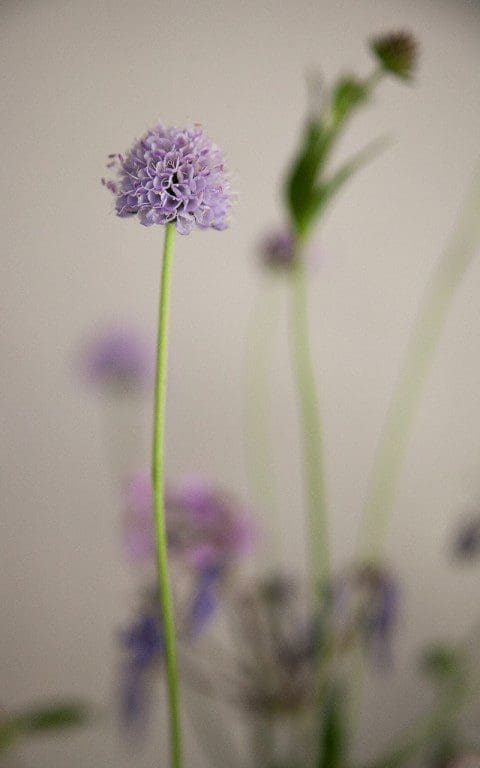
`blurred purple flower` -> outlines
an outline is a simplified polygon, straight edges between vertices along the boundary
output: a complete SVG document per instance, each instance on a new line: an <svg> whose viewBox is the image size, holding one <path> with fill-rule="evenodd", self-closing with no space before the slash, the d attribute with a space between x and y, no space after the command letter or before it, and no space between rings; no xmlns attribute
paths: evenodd
<svg viewBox="0 0 480 768"><path fill-rule="evenodd" d="M88 380L95 385L117 389L130 389L144 385L151 377L153 369L153 359L152 350L144 338L132 328L117 326L109 329L100 334L93 336L85 346L82 356L82 366Z"/></svg>
<svg viewBox="0 0 480 768"><path fill-rule="evenodd" d="M155 605L143 607L141 612L121 635L121 643L125 657L122 679L121 701L122 709L122 719L128 726L137 725L143 723L148 709L149 687L149 680L152 670L163 662L164 654L164 643L160 611Z"/></svg>
<svg viewBox="0 0 480 768"><path fill-rule="evenodd" d="M114 181L102 179L102 183L116 195L116 212L119 217L138 216L140 223L146 226L174 222L178 232L183 235L189 234L195 226L202 228L225 229L231 204L230 180L226 170L222 152L206 135L199 126L183 129L160 125L152 129L136 142L126 156L110 155L107 167L115 169L119 180Z"/></svg>
<svg viewBox="0 0 480 768"><path fill-rule="evenodd" d="M462 526L458 532L454 544L454 553L458 559L470 560L474 559L480 555L480 515L476 515L466 522Z"/></svg>
<svg viewBox="0 0 480 768"><path fill-rule="evenodd" d="M288 272L293 266L296 258L295 249L295 237L292 231L286 225L269 231L260 242L258 248L258 252L262 263L266 268L281 272ZM314 270L319 266L320 260L324 261L322 254L317 242L305 247L302 251L302 256L305 260L306 265Z"/></svg>
<svg viewBox="0 0 480 768"><path fill-rule="evenodd" d="M214 615L218 604L218 597L217 593L222 571L217 567L213 567L201 571L195 588L188 615L188 630L191 637L195 639L205 628Z"/></svg>
<svg viewBox="0 0 480 768"><path fill-rule="evenodd" d="M167 487L166 502L167 532L171 556L180 560L193 570L205 572L228 567L249 551L253 542L252 524L247 511L231 497L212 487L199 478L189 477L178 487ZM153 500L151 482L147 474L139 473L131 478L126 490L127 513L126 526L126 547L132 560L139 563L152 560L155 552L153 521Z"/></svg>
<svg viewBox="0 0 480 768"><path fill-rule="evenodd" d="M160 604L156 587L146 594L138 611L131 623L121 634L121 645L124 658L122 667L121 688L121 708L122 720L127 727L145 726L148 715L151 687L155 677L155 673L160 671L163 665L165 648ZM221 573L220 569L208 569L198 573L187 589L179 590L175 597L176 609L176 631L179 644L191 644L205 630L215 614L218 604L218 595Z"/></svg>
<svg viewBox="0 0 480 768"><path fill-rule="evenodd" d="M375 663L385 666L391 663L392 651L391 647L393 635L398 620L399 594L398 584L387 570L373 565L366 565L353 569L333 584L333 608L338 626L337 630L347 644L356 637L360 638Z"/></svg>
<svg viewBox="0 0 480 768"><path fill-rule="evenodd" d="M295 239L293 233L286 228L272 231L264 238L260 245L259 250L262 261L265 266L276 269L290 269L294 263L295 253L294 249L295 245Z"/></svg>

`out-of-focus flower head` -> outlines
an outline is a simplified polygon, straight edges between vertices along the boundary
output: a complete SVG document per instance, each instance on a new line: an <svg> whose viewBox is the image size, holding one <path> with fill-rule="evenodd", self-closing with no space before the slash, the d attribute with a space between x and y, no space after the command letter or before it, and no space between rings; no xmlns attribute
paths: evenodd
<svg viewBox="0 0 480 768"><path fill-rule="evenodd" d="M126 155L110 155L108 167L116 172L116 179L101 181L116 197L116 212L119 217L137 216L141 224L148 226L174 222L178 232L183 235L189 234L195 227L222 230L227 227L227 217L231 207L231 192L229 176L225 168L223 153L198 126L182 129L159 124L145 134Z"/></svg>
<svg viewBox="0 0 480 768"><path fill-rule="evenodd" d="M228 566L250 551L253 541L253 531L250 517L246 509L232 496L210 485L200 478L192 476L186 479L181 485L167 488L166 499L169 544L172 553L178 552L193 567L201 570Z"/></svg>
<svg viewBox="0 0 480 768"><path fill-rule="evenodd" d="M418 57L417 44L414 37L410 33L402 32L397 32L384 35L374 38L371 42L371 48L374 54L380 63L383 70L388 73L404 79L410 79L414 72Z"/></svg>
<svg viewBox="0 0 480 768"><path fill-rule="evenodd" d="M398 617L399 599L399 591L398 584L387 570L373 565L364 565L353 569L335 582L333 586L333 607L339 632L346 644L358 636L374 661L383 666L391 661L391 644Z"/></svg>
<svg viewBox="0 0 480 768"><path fill-rule="evenodd" d="M265 714L279 712L298 711L311 705L317 696L319 679L315 665L317 642L317 622L309 613L307 594L297 582L282 575L249 583L240 589L228 593L224 599L229 602L228 618L228 629L232 636L232 645L241 655L228 652L222 657L222 649L216 649L215 663L211 668L208 684L213 693L249 711ZM205 668L210 650L207 637L203 645L203 654L200 660L199 669Z"/></svg>
<svg viewBox="0 0 480 768"><path fill-rule="evenodd" d="M105 388L119 390L125 390L140 387L151 379L153 368L153 359L152 350L144 337L133 328L125 326L115 326L92 336L83 349L81 360L83 370L87 379L94 385Z"/></svg>
<svg viewBox="0 0 480 768"><path fill-rule="evenodd" d="M457 558L463 560L472 560L480 557L480 515L476 514L463 524L457 533L454 542L454 553Z"/></svg>
<svg viewBox="0 0 480 768"><path fill-rule="evenodd" d="M295 236L291 229L286 226L270 230L259 243L258 252L262 264L266 269L279 274L286 274L291 270L295 263L296 254L295 251ZM323 254L317 242L313 242L302 248L300 254L301 258L305 260L306 267L313 272L319 265L321 260L323 264Z"/></svg>
<svg viewBox="0 0 480 768"><path fill-rule="evenodd" d="M179 485L166 487L166 521L170 556L182 562L195 571L210 572L230 567L251 549L253 542L253 530L249 513L233 497L213 487L199 477L189 477ZM139 562L152 559L155 551L153 520L153 497L150 477L144 473L138 473L127 483L126 496L127 507L126 534L127 550L133 560Z"/></svg>
<svg viewBox="0 0 480 768"><path fill-rule="evenodd" d="M259 252L262 262L266 267L281 270L288 270L292 267L295 257L295 238L292 232L286 228L273 230L264 237L259 246Z"/></svg>

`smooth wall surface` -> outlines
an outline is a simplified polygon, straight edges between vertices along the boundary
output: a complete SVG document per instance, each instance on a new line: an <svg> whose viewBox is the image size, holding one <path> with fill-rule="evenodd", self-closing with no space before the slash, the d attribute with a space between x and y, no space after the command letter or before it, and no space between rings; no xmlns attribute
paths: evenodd
<svg viewBox="0 0 480 768"><path fill-rule="evenodd" d="M96 325L120 319L134 322L154 336L162 231L115 218L110 197L99 184L107 153L122 151L159 117L168 123L200 122L227 152L238 196L231 228L223 233L198 233L178 240L174 279L168 427L169 475L198 471L248 496L243 437L244 351L249 317L263 284L254 251L259 235L282 219L279 183L300 131L306 105L305 73L320 68L329 79L343 69L366 73L372 65L364 41L373 33L400 27L413 30L422 45L421 65L413 88L385 81L371 107L358 119L340 149L343 156L379 133L394 137L393 146L354 180L333 208L319 237L322 264L310 292L313 344L325 422L328 482L338 566L351 556L373 451L414 314L432 266L447 242L478 156L480 128L480 5L465 0L232 2L23 1L5 0L0 5L0 58L4 114L1 124L2 357L1 556L2 570L1 705L14 708L44 696L76 694L104 706L115 699L115 631L126 613L132 585L119 545L119 501L107 472L102 402L79 381L74 362L79 343ZM411 663L419 646L434 635L459 636L478 609L479 569L451 568L447 548L454 521L480 501L480 313L480 262L477 258L458 292L429 380L402 477L390 540L391 560L403 579L404 617L396 670L387 680L377 676L369 692L361 750L365 752L419 712L427 695L416 686ZM278 470L283 479L281 510L262 512L264 522L282 528L285 563L300 571L304 555L298 434L288 355L285 312L281 308L273 351L275 434ZM94 728L63 740L40 740L18 755L25 768L100 768L133 764L116 734L113 715L102 717ZM163 740L158 730L136 766L151 766ZM191 766L208 765L189 725ZM141 402L147 460L150 401Z"/></svg>

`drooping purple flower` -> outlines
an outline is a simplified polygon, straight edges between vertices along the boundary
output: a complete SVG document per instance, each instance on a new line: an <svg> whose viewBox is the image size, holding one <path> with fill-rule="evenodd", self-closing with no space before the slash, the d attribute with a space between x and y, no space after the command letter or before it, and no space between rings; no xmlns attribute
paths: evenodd
<svg viewBox="0 0 480 768"><path fill-rule="evenodd" d="M465 523L462 526L458 532L454 544L454 550L455 556L459 559L468 560L472 560L480 556L480 514L472 517Z"/></svg>
<svg viewBox="0 0 480 768"><path fill-rule="evenodd" d="M218 603L218 590L222 573L218 567L213 567L202 570L195 586L187 617L188 623L188 630L192 638L197 637L205 628L213 617L216 611Z"/></svg>
<svg viewBox="0 0 480 768"><path fill-rule="evenodd" d="M178 233L188 235L195 227L222 230L227 227L227 217L231 207L231 187L222 152L209 138L199 126L183 129L163 126L161 123L145 134L126 155L110 155L108 167L117 171L117 179L113 181L102 179L102 183L116 195L116 214L121 217L137 216L141 224L148 226L174 222Z"/></svg>
<svg viewBox="0 0 480 768"><path fill-rule="evenodd" d="M120 640L123 658L120 683L120 700L122 720L127 727L145 726L148 717L151 689L157 676L162 669L165 658L165 648L161 609L157 588L154 587L145 593L138 609L130 624L120 635ZM176 620L176 634L180 648L190 646L206 629L214 617L218 606L218 596L222 573L218 568L199 571L178 589L175 582L174 596Z"/></svg>
<svg viewBox="0 0 480 768"><path fill-rule="evenodd" d="M250 550L253 540L252 526L247 511L232 497L212 487L199 478L189 477L178 487L167 487L166 498L166 517L170 556L180 560L191 569L203 572L230 566ZM133 561L140 562L153 559L155 551L153 520L153 496L150 478L147 474L137 473L127 485L126 498L127 505L126 528L126 540L127 550Z"/></svg>
<svg viewBox="0 0 480 768"><path fill-rule="evenodd" d="M133 328L125 326L116 326L97 333L86 343L82 356L82 366L88 380L94 385L117 389L129 389L142 386L150 379L153 368L153 359L152 350L144 337Z"/></svg>
<svg viewBox="0 0 480 768"><path fill-rule="evenodd" d="M391 644L398 617L399 601L399 589L397 583L386 569L371 565L365 565L353 569L335 582L333 586L333 609L336 615L337 632L347 644L352 640L359 637L375 663L386 667L391 661Z"/></svg>
<svg viewBox="0 0 480 768"><path fill-rule="evenodd" d="M122 720L129 726L137 725L143 723L147 712L150 680L152 670L162 664L164 657L164 641L160 611L156 604L143 606L139 615L135 617L132 623L121 635L121 643L124 657L121 684L121 698Z"/></svg>

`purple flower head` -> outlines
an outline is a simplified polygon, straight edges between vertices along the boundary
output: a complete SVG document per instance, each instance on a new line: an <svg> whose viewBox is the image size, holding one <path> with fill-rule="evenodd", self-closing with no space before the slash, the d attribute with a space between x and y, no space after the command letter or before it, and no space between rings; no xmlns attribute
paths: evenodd
<svg viewBox="0 0 480 768"><path fill-rule="evenodd" d="M250 551L253 539L251 522L247 512L234 498L211 486L200 478L192 476L186 479L180 486L167 488L166 498L169 545L173 553L178 552L192 568L200 570L220 568L228 566Z"/></svg>
<svg viewBox="0 0 480 768"><path fill-rule="evenodd" d="M170 553L173 558L180 560L192 570L203 572L227 568L250 550L253 542L252 526L247 512L231 497L212 487L199 478L189 477L180 486L167 488L166 503L167 533ZM140 473L131 478L126 491L127 510L126 531L127 549L132 560L139 562L152 559L155 549L153 522L153 499L151 483L148 475Z"/></svg>
<svg viewBox="0 0 480 768"><path fill-rule="evenodd" d="M142 336L131 328L118 326L111 328L100 334L96 334L85 347L82 360L83 368L89 381L97 385L123 389L129 389L143 385L150 379L152 372L152 351Z"/></svg>
<svg viewBox="0 0 480 768"><path fill-rule="evenodd" d="M291 229L287 226L283 226L268 232L260 242L258 246L258 251L261 262L267 269L280 273L288 273L292 268L295 262L296 255L295 250L295 236ZM325 259L319 244L314 242L302 249L301 255L308 269L314 272L318 267L320 263L324 263Z"/></svg>
<svg viewBox="0 0 480 768"><path fill-rule="evenodd" d="M174 222L178 233L188 235L194 228L224 230L227 226L227 218L231 205L230 179L225 167L223 153L208 137L199 126L183 129L168 127L159 124L137 141L126 155L110 155L107 167L114 169L118 178L112 182L102 179L102 183L116 196L116 212L119 217L138 216L140 223L146 226Z"/></svg>
<svg viewBox="0 0 480 768"><path fill-rule="evenodd" d="M480 556L480 515L477 514L465 523L458 532L454 544L454 553L457 558L463 560L472 560Z"/></svg>
<svg viewBox="0 0 480 768"><path fill-rule="evenodd" d="M262 262L266 267L276 269L287 270L291 268L294 262L295 254L294 248L295 244L295 239L293 234L288 228L271 231L263 240L260 245L259 250Z"/></svg>

